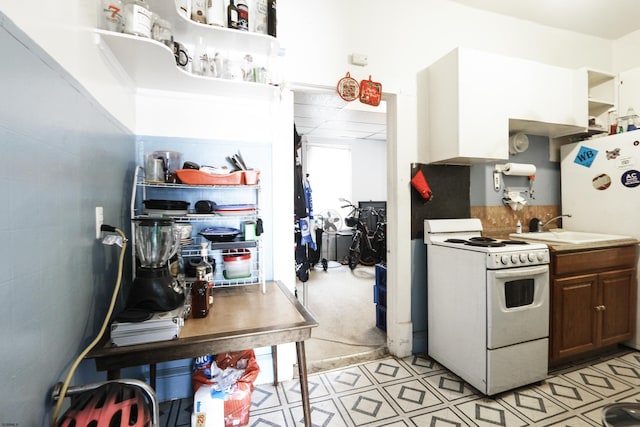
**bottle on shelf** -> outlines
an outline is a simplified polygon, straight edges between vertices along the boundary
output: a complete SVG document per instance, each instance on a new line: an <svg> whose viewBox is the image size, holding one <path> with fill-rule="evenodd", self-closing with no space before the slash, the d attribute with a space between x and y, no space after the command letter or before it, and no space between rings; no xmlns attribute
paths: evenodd
<svg viewBox="0 0 640 427"><path fill-rule="evenodd" d="M206 20L207 24L217 26L223 26L223 15L224 17L223 9L222 0L207 0Z"/></svg>
<svg viewBox="0 0 640 427"><path fill-rule="evenodd" d="M201 260L199 266L203 266L205 269L205 278L209 284L209 287L212 288L213 286L213 274L214 270L213 265L209 262L208 251L208 242L201 242Z"/></svg>
<svg viewBox="0 0 640 427"><path fill-rule="evenodd" d="M227 7L227 27L230 28L234 29L238 29L238 10L234 3L234 0L229 0L229 3Z"/></svg>
<svg viewBox="0 0 640 427"><path fill-rule="evenodd" d="M194 318L205 318L208 314L210 303L209 304L210 292L208 283L206 279L206 270L205 266L198 266L196 269L196 279L191 286L191 316Z"/></svg>
<svg viewBox="0 0 640 427"><path fill-rule="evenodd" d="M253 31L257 33L263 34L267 34L268 17L267 0L256 0L255 8L253 13L254 19L254 24Z"/></svg>
<svg viewBox="0 0 640 427"><path fill-rule="evenodd" d="M277 18L276 11L277 7L276 0L268 0L268 7L267 5L268 13L268 27L267 31L270 36L276 37Z"/></svg>
<svg viewBox="0 0 640 427"><path fill-rule="evenodd" d="M617 133L618 132L617 127L618 129L618 119L617 114L615 109L612 109L608 111L609 136Z"/></svg>
<svg viewBox="0 0 640 427"><path fill-rule="evenodd" d="M627 113L627 125L626 130L627 132L632 131L637 129L636 121L638 116L636 115L633 107L629 107Z"/></svg>
<svg viewBox="0 0 640 427"><path fill-rule="evenodd" d="M243 0L238 0L237 7L237 16L238 14L237 22L237 26L239 30L244 31L249 31L249 9L247 3Z"/></svg>

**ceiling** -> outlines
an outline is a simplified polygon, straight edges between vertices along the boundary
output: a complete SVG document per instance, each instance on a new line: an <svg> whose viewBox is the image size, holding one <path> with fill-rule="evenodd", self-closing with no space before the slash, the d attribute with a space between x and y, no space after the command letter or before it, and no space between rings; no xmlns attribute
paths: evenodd
<svg viewBox="0 0 640 427"><path fill-rule="evenodd" d="M611 40L615 40L640 29L640 0L453 0L459 4L548 26ZM379 107L370 107L357 101L347 102L341 99L335 91L307 90L295 90L294 95L294 116L297 129L300 134L333 139L345 139L386 140L386 109L383 102Z"/></svg>
<svg viewBox="0 0 640 427"><path fill-rule="evenodd" d="M294 90L294 118L298 134L333 139L347 139L386 140L386 106L384 101L376 108L357 101L348 102L339 97L336 91L308 90Z"/></svg>
<svg viewBox="0 0 640 427"><path fill-rule="evenodd" d="M452 0L460 4L549 26L607 39L614 40L640 29L640 1L636 0Z"/></svg>

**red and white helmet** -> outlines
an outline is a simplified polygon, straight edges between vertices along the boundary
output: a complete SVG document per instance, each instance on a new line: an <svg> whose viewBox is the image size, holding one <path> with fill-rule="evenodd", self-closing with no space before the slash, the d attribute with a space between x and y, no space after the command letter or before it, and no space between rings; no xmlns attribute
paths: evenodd
<svg viewBox="0 0 640 427"><path fill-rule="evenodd" d="M91 391L83 393L73 398L70 407L57 422L56 427L150 427L152 423L149 408L144 396L137 387L115 382L109 382Z"/></svg>

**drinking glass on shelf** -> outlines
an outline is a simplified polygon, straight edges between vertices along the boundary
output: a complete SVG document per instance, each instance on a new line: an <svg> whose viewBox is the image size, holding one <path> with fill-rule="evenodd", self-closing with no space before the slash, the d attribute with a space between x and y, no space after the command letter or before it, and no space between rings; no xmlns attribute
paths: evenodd
<svg viewBox="0 0 640 427"><path fill-rule="evenodd" d="M209 58L206 44L203 37L199 37L196 45L194 51L192 70L193 74L201 75L205 76L208 74L210 67L209 62Z"/></svg>

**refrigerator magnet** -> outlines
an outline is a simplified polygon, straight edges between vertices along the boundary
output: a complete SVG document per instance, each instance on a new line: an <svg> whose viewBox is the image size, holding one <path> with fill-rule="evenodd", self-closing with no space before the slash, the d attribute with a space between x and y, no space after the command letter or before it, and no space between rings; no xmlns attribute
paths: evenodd
<svg viewBox="0 0 640 427"><path fill-rule="evenodd" d="M595 159L598 152L598 150L592 149L585 146L581 146L578 153L574 159L574 163L584 166L589 168Z"/></svg>
<svg viewBox="0 0 640 427"><path fill-rule="evenodd" d="M632 188L636 187L640 185L640 172L636 170L629 170L625 172L622 175L621 179L622 183L625 187Z"/></svg>
<svg viewBox="0 0 640 427"><path fill-rule="evenodd" d="M592 179L592 183L593 187L597 190L605 190L609 188L611 184L611 179L609 175L605 174L600 174Z"/></svg>

